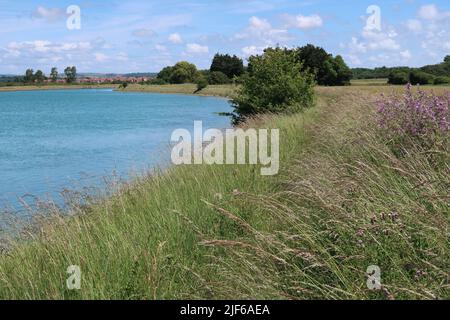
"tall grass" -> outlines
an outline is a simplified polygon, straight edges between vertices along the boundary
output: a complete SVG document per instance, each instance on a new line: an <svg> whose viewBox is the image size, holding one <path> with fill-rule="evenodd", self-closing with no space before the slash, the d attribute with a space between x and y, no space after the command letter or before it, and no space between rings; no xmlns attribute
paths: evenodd
<svg viewBox="0 0 450 320"><path fill-rule="evenodd" d="M63 217L57 209L22 240L0 257L0 297L26 299L86 299L261 298L284 299L416 298L421 299L449 298L449 250L448 164L442 167L431 166L427 157L419 152L397 158L378 134L374 119L374 95L366 90L347 88L319 88L318 106L300 115L265 117L247 125L281 129L281 174L276 177L263 177L256 166L190 166L174 167L163 173L155 172L118 188L114 196L86 205L73 205L71 218ZM382 291L370 291L366 285L366 270L369 265L379 265L382 272ZM69 265L80 265L82 273L81 291L66 290L66 270Z"/></svg>

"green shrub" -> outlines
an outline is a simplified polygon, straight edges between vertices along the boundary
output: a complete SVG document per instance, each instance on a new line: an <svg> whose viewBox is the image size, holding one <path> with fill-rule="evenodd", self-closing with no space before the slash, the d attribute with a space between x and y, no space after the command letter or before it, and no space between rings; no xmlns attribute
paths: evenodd
<svg viewBox="0 0 450 320"><path fill-rule="evenodd" d="M313 106L314 102L314 76L306 71L302 71L302 64L297 60L294 52L279 48L274 49L267 49L263 55L249 57L249 73L232 102L234 109L233 122L236 124L246 120L249 117L263 113L292 113L301 111L305 108Z"/></svg>
<svg viewBox="0 0 450 320"><path fill-rule="evenodd" d="M433 76L427 73L421 71L415 70L410 72L410 80L411 84L416 85L418 84L423 85L432 84L434 80Z"/></svg>
<svg viewBox="0 0 450 320"><path fill-rule="evenodd" d="M147 81L147 84L152 85L165 85L169 83L166 80L158 78L154 78L156 79L151 79Z"/></svg>
<svg viewBox="0 0 450 320"><path fill-rule="evenodd" d="M435 85L444 84L450 84L450 77L441 76L434 78L434 83Z"/></svg>
<svg viewBox="0 0 450 320"><path fill-rule="evenodd" d="M405 72L401 71L394 71L389 74L388 82L389 84L398 85L404 85L408 83L409 81L409 74Z"/></svg>
<svg viewBox="0 0 450 320"><path fill-rule="evenodd" d="M198 76L196 83L197 83L197 91L195 92L198 92L207 87L208 85L208 80L203 76Z"/></svg>
<svg viewBox="0 0 450 320"><path fill-rule="evenodd" d="M231 82L230 78L228 78L228 76L222 72L218 71L214 71L210 72L208 81L210 85L227 84Z"/></svg>

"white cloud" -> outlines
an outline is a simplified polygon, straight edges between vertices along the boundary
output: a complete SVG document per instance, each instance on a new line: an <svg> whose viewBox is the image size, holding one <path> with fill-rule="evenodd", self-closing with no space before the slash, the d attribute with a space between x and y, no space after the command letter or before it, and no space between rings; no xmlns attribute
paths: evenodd
<svg viewBox="0 0 450 320"><path fill-rule="evenodd" d="M438 20L448 18L450 17L450 11L441 11L433 4L429 4L431 5L425 5L420 7L419 12L419 17L426 20Z"/></svg>
<svg viewBox="0 0 450 320"><path fill-rule="evenodd" d="M375 50L383 50L396 51L401 49L401 47L394 38L398 35L393 29L387 33L364 29L362 33L362 36L366 41L365 45L370 49Z"/></svg>
<svg viewBox="0 0 450 320"><path fill-rule="evenodd" d="M190 43L186 45L186 52L189 54L204 54L209 53L209 49L208 46L204 46L194 43Z"/></svg>
<svg viewBox="0 0 450 320"><path fill-rule="evenodd" d="M287 27L292 28L306 29L310 29L317 28L323 26L323 22L322 18L318 15L316 14L312 14L314 15L306 16L300 15L294 16L288 15L284 15L283 18L286 22L287 23Z"/></svg>
<svg viewBox="0 0 450 320"><path fill-rule="evenodd" d="M439 12L437 8L434 4L430 4L432 5L425 5L419 8L419 15L422 19L431 20L437 19L439 15Z"/></svg>
<svg viewBox="0 0 450 320"><path fill-rule="evenodd" d="M347 54L349 55L344 55L344 58L349 60L351 65L361 65L362 63L361 59L357 56L353 54Z"/></svg>
<svg viewBox="0 0 450 320"><path fill-rule="evenodd" d="M134 36L142 38L150 38L152 37L157 33L151 29L142 28L140 29L134 30L133 33Z"/></svg>
<svg viewBox="0 0 450 320"><path fill-rule="evenodd" d="M104 62L108 60L109 58L108 56L102 53L97 53L99 52L95 53L94 54L95 60L99 62Z"/></svg>
<svg viewBox="0 0 450 320"><path fill-rule="evenodd" d="M409 19L405 24L408 30L415 32L421 32L423 27L421 21L414 19Z"/></svg>
<svg viewBox="0 0 450 320"><path fill-rule="evenodd" d="M119 53L116 58L116 60L124 62L129 61L129 58L127 53L125 52L119 52Z"/></svg>
<svg viewBox="0 0 450 320"><path fill-rule="evenodd" d="M365 43L361 42L360 43L356 37L352 37L352 40L350 44L349 43L349 47L352 52L364 53L367 51L367 47Z"/></svg>
<svg viewBox="0 0 450 320"><path fill-rule="evenodd" d="M47 8L42 6L38 6L34 12L32 16L39 19L44 19L49 22L53 22L58 21L66 17L66 15L65 11L59 8Z"/></svg>
<svg viewBox="0 0 450 320"><path fill-rule="evenodd" d="M167 49L167 47L163 45L160 44L156 44L155 47L156 50L161 51L166 51Z"/></svg>
<svg viewBox="0 0 450 320"><path fill-rule="evenodd" d="M249 56L262 54L264 50L267 47L260 47L252 45L251 46L247 46L243 48L242 47L242 52L244 56L245 57L249 57Z"/></svg>
<svg viewBox="0 0 450 320"><path fill-rule="evenodd" d="M169 41L175 44L179 44L183 43L183 40L180 34L176 33L172 33L174 34L170 34L168 38Z"/></svg>
<svg viewBox="0 0 450 320"><path fill-rule="evenodd" d="M408 60L412 58L412 56L409 50L404 50L406 51L401 51L400 54L401 58L405 60Z"/></svg>
<svg viewBox="0 0 450 320"><path fill-rule="evenodd" d="M264 43L266 46L269 45L282 44L292 38L288 33L287 29L278 29L273 27L268 20L259 18L254 16L249 19L249 24L243 31L238 33L234 35L233 40L241 40L252 39L252 41L256 41Z"/></svg>

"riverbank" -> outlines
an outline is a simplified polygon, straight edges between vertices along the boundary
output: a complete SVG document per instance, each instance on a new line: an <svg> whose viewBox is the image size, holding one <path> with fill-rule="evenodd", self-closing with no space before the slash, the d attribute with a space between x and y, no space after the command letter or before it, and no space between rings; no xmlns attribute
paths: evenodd
<svg viewBox="0 0 450 320"><path fill-rule="evenodd" d="M117 85L84 85L80 84L80 85L75 84L73 85L37 85L15 86L0 86L0 92L5 92L24 91L47 90L69 90L74 89L72 90L83 89L115 89L119 86Z"/></svg>
<svg viewBox="0 0 450 320"><path fill-rule="evenodd" d="M118 89L119 91L128 92L142 92L153 93L176 94L187 94L191 95L212 96L230 98L234 94L238 87L234 85L210 85L198 92L197 91L197 84L180 84L158 85L151 85L129 84L125 89L123 88Z"/></svg>
<svg viewBox="0 0 450 320"><path fill-rule="evenodd" d="M0 256L0 299L246 299L425 299L448 298L448 237L447 171L430 167L424 154L414 154L400 160L380 140L372 123L375 94L382 92L382 88L318 88L318 106L301 114L286 116L266 116L247 126L280 129L280 175L261 177L259 167L247 165L200 165L171 167L165 174L153 172L121 187L109 198L72 206L73 216L62 219L57 209L49 206L52 215L28 234L28 240L14 244L14 248ZM383 291L368 290L365 272L370 265L378 265L382 270ZM71 264L81 266L81 290L66 290L67 269Z"/></svg>

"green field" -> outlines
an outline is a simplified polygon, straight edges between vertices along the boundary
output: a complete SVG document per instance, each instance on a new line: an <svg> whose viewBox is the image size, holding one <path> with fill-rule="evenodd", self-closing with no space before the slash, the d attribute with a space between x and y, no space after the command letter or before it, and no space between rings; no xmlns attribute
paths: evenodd
<svg viewBox="0 0 450 320"><path fill-rule="evenodd" d="M172 299L176 298L233 299L247 298L266 299L425 299L450 298L448 262L450 258L448 242L449 221L448 190L449 181L448 168L436 168L429 164L424 153L411 154L401 159L397 158L380 139L373 121L374 99L386 87L359 87L317 88L318 98L317 107L300 114L289 116L264 116L246 126L281 129L280 175L264 178L256 166L242 165L212 166L204 165L172 167L166 172L152 172L120 187L110 184L115 196L101 199L85 199L89 204L80 205L74 199L69 219L50 205L48 215L32 226L23 230L24 237L20 241L2 240L4 249L0 259L0 299ZM365 271L371 265L381 266L383 291L372 291L367 288ZM80 265L82 273L81 291L66 290L67 269L68 265ZM161 87L156 91L190 93L193 86ZM230 88L211 88L214 94L228 96Z"/></svg>

